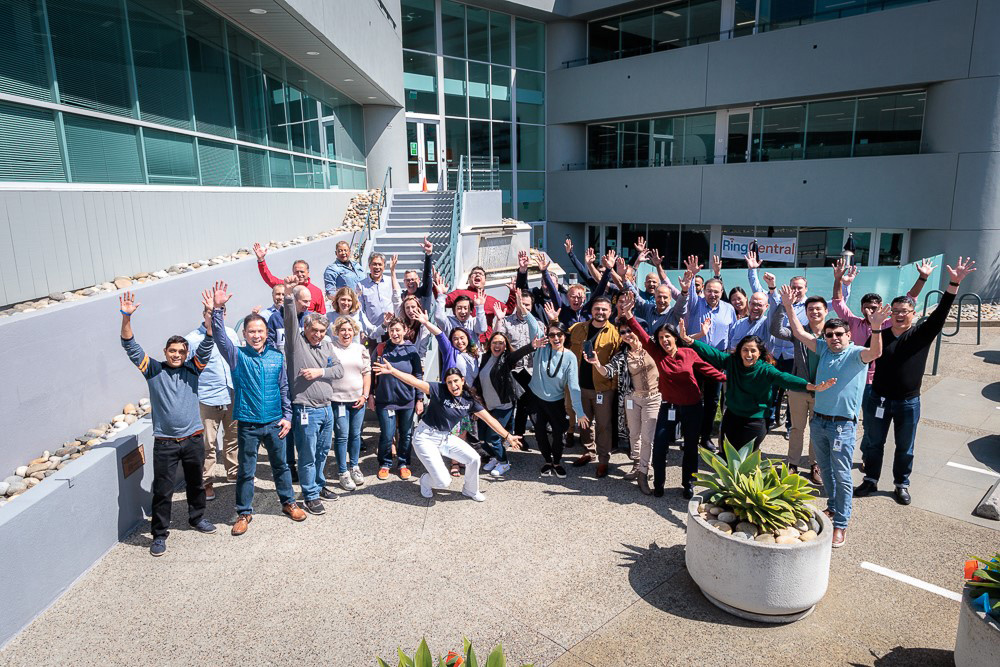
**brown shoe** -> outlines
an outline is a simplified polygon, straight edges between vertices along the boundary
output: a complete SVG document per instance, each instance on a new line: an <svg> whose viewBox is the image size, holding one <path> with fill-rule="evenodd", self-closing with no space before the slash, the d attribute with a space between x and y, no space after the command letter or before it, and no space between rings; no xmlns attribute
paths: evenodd
<svg viewBox="0 0 1000 667"><path fill-rule="evenodd" d="M811 481L818 486L822 486L823 482L819 465L817 463L813 463L811 467Z"/></svg>
<svg viewBox="0 0 1000 667"><path fill-rule="evenodd" d="M231 534L234 536L238 536L242 535L247 531L249 524L252 520L253 516L250 514L240 514L232 529Z"/></svg>
<svg viewBox="0 0 1000 667"><path fill-rule="evenodd" d="M647 472L640 472L638 479L638 485L641 491L645 495L651 495L652 491L649 484L649 478Z"/></svg>
<svg viewBox="0 0 1000 667"><path fill-rule="evenodd" d="M216 499L216 495L213 486L211 482L204 484L204 488L206 496L206 501L212 501Z"/></svg>
<svg viewBox="0 0 1000 667"><path fill-rule="evenodd" d="M576 459L572 465L575 467L581 467L593 461L594 457L589 453L585 453Z"/></svg>
<svg viewBox="0 0 1000 667"><path fill-rule="evenodd" d="M282 512L290 517L293 521L300 522L306 519L307 515L305 511L295 502L282 505Z"/></svg>
<svg viewBox="0 0 1000 667"><path fill-rule="evenodd" d="M606 477L608 473L608 463L599 463L596 469L596 477L601 478Z"/></svg>

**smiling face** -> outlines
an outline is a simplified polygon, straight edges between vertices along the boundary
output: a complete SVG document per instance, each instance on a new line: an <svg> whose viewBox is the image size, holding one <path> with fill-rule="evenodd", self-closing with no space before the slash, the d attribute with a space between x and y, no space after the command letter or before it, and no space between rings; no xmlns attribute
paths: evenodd
<svg viewBox="0 0 1000 667"><path fill-rule="evenodd" d="M520 296L520 302L525 309L530 312L532 310L534 301L532 296L527 293L522 293Z"/></svg>
<svg viewBox="0 0 1000 667"><path fill-rule="evenodd" d="M703 290L704 286L704 279L700 276L695 276L694 281L696 292L697 293L701 294Z"/></svg>
<svg viewBox="0 0 1000 667"><path fill-rule="evenodd" d="M714 308L720 302L723 291L722 285L717 281L711 280L704 284L703 292L703 296L707 305L711 308Z"/></svg>
<svg viewBox="0 0 1000 667"><path fill-rule="evenodd" d="M907 330L912 324L915 317L915 310L909 303L903 302L899 302L891 304L891 312L892 328L895 330Z"/></svg>
<svg viewBox="0 0 1000 667"><path fill-rule="evenodd" d="M646 275L644 282L644 284L646 291L651 293L655 291L660 285L660 279L655 271Z"/></svg>
<svg viewBox="0 0 1000 667"><path fill-rule="evenodd" d="M867 322L872 314L881 307L882 303L875 301L866 301L861 304L861 309L864 318Z"/></svg>
<svg viewBox="0 0 1000 667"><path fill-rule="evenodd" d="M265 322L261 319L255 319L244 326L244 336L248 345L259 353L263 348L266 342L267 334L267 330Z"/></svg>
<svg viewBox="0 0 1000 667"><path fill-rule="evenodd" d="M580 310L585 300L585 290L580 286L571 286L568 291L567 296L570 307L575 311Z"/></svg>
<svg viewBox="0 0 1000 667"><path fill-rule="evenodd" d="M799 303L805 300L807 291L807 284L804 278L799 277L794 279L790 283L790 287L792 291L792 295L793 303Z"/></svg>
<svg viewBox="0 0 1000 667"><path fill-rule="evenodd" d="M742 361L745 367L751 367L761 358L761 351L756 342L748 341L741 348L739 352Z"/></svg>
<svg viewBox="0 0 1000 667"><path fill-rule="evenodd" d="M469 279L469 288L475 291L483 287L486 281L486 276L483 269L477 267L470 272Z"/></svg>
<svg viewBox="0 0 1000 667"><path fill-rule="evenodd" d="M464 322L469 318L471 311L471 302L466 298L465 298L454 301L453 310L455 316L459 321Z"/></svg>
<svg viewBox="0 0 1000 667"><path fill-rule="evenodd" d="M553 350L557 351L562 349L564 344L565 336L564 332L557 328L553 327L553 328L548 329L546 335Z"/></svg>
<svg viewBox="0 0 1000 667"><path fill-rule="evenodd" d="M748 303L745 295L739 292L733 291L730 296L730 303L736 311L739 316L742 317L746 315Z"/></svg>
<svg viewBox="0 0 1000 667"><path fill-rule="evenodd" d="M462 376L458 374L452 374L447 377L444 382L446 387L451 395L456 397L460 396L464 387L464 380Z"/></svg>
<svg viewBox="0 0 1000 667"><path fill-rule="evenodd" d="M591 314L593 323L599 326L603 326L607 321L611 313L611 305L605 301L598 301L592 305Z"/></svg>
<svg viewBox="0 0 1000 667"><path fill-rule="evenodd" d="M751 297L749 305L749 317L755 321L761 318L766 312L768 308L768 302L767 297L764 293L758 292Z"/></svg>
<svg viewBox="0 0 1000 667"><path fill-rule="evenodd" d="M350 245L346 242L342 241L337 243L336 248L336 254L337 260L343 263L348 263L350 259Z"/></svg>
<svg viewBox="0 0 1000 667"><path fill-rule="evenodd" d="M656 307L658 312L662 313L669 309L671 301L670 292L669 288L665 285L660 285L655 290L654 295Z"/></svg>
<svg viewBox="0 0 1000 667"><path fill-rule="evenodd" d="M670 356L675 356L677 349L677 340L667 329L660 329L657 336L657 341L663 351Z"/></svg>
<svg viewBox="0 0 1000 667"><path fill-rule="evenodd" d="M295 302L296 312L301 313L306 312L309 308L311 304L311 294L309 290L302 286L297 286L293 292Z"/></svg>
<svg viewBox="0 0 1000 667"><path fill-rule="evenodd" d="M841 326L826 328L824 332L825 341L832 352L838 353L844 350L851 341L850 332Z"/></svg>
<svg viewBox="0 0 1000 667"><path fill-rule="evenodd" d="M337 298L336 310L340 314L350 314L354 304L354 300L349 294L343 294Z"/></svg>
<svg viewBox="0 0 1000 667"><path fill-rule="evenodd" d="M382 276L384 271L385 265L383 258L380 256L373 255L369 261L370 276L372 280L377 282Z"/></svg>
<svg viewBox="0 0 1000 667"><path fill-rule="evenodd" d="M317 347L322 341L326 334L326 327L321 323L317 321L310 324L304 331L305 337L310 344Z"/></svg>
<svg viewBox="0 0 1000 667"><path fill-rule="evenodd" d="M355 335L354 327L349 323L343 323L337 331L338 340L345 347L351 343Z"/></svg>
<svg viewBox="0 0 1000 667"><path fill-rule="evenodd" d="M164 348L165 364L169 367L174 368L178 368L186 361L188 349L187 344L177 343L171 343Z"/></svg>
<svg viewBox="0 0 1000 667"><path fill-rule="evenodd" d="M828 311L827 307L820 302L811 302L806 308L807 318L812 325L816 325L822 323L826 318Z"/></svg>
<svg viewBox="0 0 1000 667"><path fill-rule="evenodd" d="M404 300L402 307L402 311L405 317L411 322L415 320L416 316L420 314L422 310L417 300L412 298L410 299Z"/></svg>
<svg viewBox="0 0 1000 667"><path fill-rule="evenodd" d="M404 341L405 328L403 324L399 322L395 322L389 326L388 333L389 340L394 344L398 345Z"/></svg>
<svg viewBox="0 0 1000 667"><path fill-rule="evenodd" d="M503 335L498 334L494 334L490 341L489 346L492 356L497 357L505 351L507 347L507 342Z"/></svg>
<svg viewBox="0 0 1000 667"><path fill-rule="evenodd" d="M280 309L283 305L284 296L285 292L285 284L277 284L272 289L272 300L275 308Z"/></svg>
<svg viewBox="0 0 1000 667"><path fill-rule="evenodd" d="M464 352L468 349L469 343L469 336L462 330L456 329L452 334L450 339L453 346L458 352Z"/></svg>
<svg viewBox="0 0 1000 667"><path fill-rule="evenodd" d="M409 293L414 293L420 286L419 274L415 271L410 270L405 272L404 277L404 283L406 288Z"/></svg>
<svg viewBox="0 0 1000 667"><path fill-rule="evenodd" d="M309 283L309 266L303 261L294 262L292 269L295 276L301 283Z"/></svg>
<svg viewBox="0 0 1000 667"><path fill-rule="evenodd" d="M623 342L633 349L637 349L641 347L638 338L630 328L626 327L619 327L619 334Z"/></svg>

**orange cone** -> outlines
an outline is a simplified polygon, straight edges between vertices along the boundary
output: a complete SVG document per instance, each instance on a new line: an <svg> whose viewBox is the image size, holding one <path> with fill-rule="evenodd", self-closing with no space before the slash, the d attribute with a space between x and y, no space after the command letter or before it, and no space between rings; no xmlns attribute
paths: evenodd
<svg viewBox="0 0 1000 667"><path fill-rule="evenodd" d="M427 192L428 190L426 177L425 176L422 180L422 190L423 192Z"/></svg>

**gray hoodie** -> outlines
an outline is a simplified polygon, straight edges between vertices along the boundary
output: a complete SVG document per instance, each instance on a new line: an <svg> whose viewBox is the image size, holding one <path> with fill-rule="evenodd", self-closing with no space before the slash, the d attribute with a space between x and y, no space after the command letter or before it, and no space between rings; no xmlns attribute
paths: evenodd
<svg viewBox="0 0 1000 667"><path fill-rule="evenodd" d="M343 377L345 371L334 350L333 343L325 337L317 346L311 345L300 330L292 290L287 290L283 307L285 335L284 344L289 384L289 396L292 404L313 408L319 408L330 404L333 399L332 381ZM324 368L324 375L314 380L308 380L299 374L305 368Z"/></svg>

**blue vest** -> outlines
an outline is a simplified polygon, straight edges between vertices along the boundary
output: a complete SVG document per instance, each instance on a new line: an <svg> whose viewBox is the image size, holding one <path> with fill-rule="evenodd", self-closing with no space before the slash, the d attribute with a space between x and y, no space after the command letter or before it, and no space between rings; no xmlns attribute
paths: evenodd
<svg viewBox="0 0 1000 667"><path fill-rule="evenodd" d="M236 421L251 423L270 423L280 420L283 416L279 379L284 367L284 358L283 354L267 344L260 354L250 346L238 347L238 362L232 374L234 386L234 410L233 417Z"/></svg>

